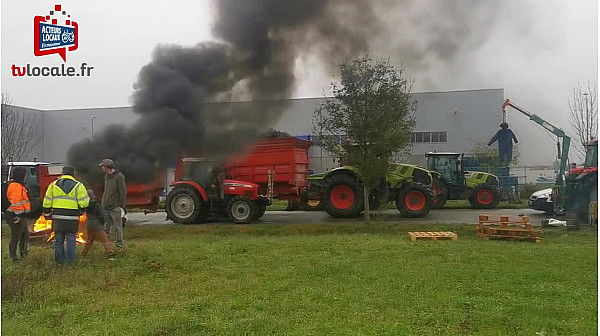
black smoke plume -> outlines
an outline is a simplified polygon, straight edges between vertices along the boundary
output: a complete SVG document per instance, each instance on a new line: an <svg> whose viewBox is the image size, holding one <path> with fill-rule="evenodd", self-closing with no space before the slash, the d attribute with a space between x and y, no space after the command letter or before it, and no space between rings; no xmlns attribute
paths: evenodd
<svg viewBox="0 0 600 336"><path fill-rule="evenodd" d="M141 117L132 127L111 126L99 134L73 145L67 153L68 160L87 181L99 181L101 174L98 164L104 157L114 159L116 167L125 174L129 182L148 182L153 178L155 170L169 160L173 160L182 155L193 155L221 159L232 153L241 152L277 121L294 89L294 65L298 56L313 52L322 56L326 64L335 65L339 60L357 55L367 49L367 37L377 31L379 23L368 1L302 0L295 1L263 0L244 1L223 0L216 2L217 19L213 29L214 35L222 42L205 42L192 47L173 45L160 45L154 51L152 61L140 70L133 97L134 111ZM240 100L258 101L254 104L214 103Z"/></svg>

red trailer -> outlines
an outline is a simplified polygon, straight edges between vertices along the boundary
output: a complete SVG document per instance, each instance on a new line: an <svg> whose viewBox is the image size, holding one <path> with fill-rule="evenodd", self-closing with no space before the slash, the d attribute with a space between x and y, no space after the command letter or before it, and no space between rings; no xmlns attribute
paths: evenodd
<svg viewBox="0 0 600 336"><path fill-rule="evenodd" d="M188 158L180 159L176 167L174 187L167 197L165 208L168 218L177 223L187 224L203 222L208 216L228 216L238 223L248 223L263 216L272 198L291 200L300 200L300 196L307 184L308 162L308 149L311 142L289 137L288 138L266 139L254 145L249 153L231 157L225 165L218 167L214 161L200 158Z"/></svg>
<svg viewBox="0 0 600 336"><path fill-rule="evenodd" d="M287 138L267 139L257 144L249 154L231 158L226 168L227 175L234 179L253 182L259 185L259 193L268 194L269 171L273 174L273 188L272 192L273 198L298 202L300 201L301 194L308 185L307 179L309 162L307 152L312 142L292 137Z"/></svg>

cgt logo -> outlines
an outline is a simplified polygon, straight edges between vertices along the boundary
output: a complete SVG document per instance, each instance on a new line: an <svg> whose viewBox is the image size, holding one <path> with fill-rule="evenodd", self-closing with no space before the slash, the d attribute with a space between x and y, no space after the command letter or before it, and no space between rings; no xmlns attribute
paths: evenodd
<svg viewBox="0 0 600 336"><path fill-rule="evenodd" d="M54 54L59 54L66 63L66 55L67 51L75 51L78 47L78 24L70 18L66 11L62 10L60 5L55 5L54 10L49 12L49 15L43 16L34 16L34 56L42 56Z"/></svg>

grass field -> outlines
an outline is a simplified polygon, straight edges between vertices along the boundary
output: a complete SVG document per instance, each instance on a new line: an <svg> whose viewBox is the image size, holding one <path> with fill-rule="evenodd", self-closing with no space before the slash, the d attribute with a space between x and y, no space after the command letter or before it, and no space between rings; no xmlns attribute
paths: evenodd
<svg viewBox="0 0 600 336"><path fill-rule="evenodd" d="M597 335L597 231L593 228L571 233L556 229L542 231L543 241L538 244L525 242L485 241L476 238L474 225L425 225L377 222L369 227L359 223L339 223L334 224L149 226L126 228L127 252L119 261L106 261L101 256L99 247L95 245L92 255L70 267L57 267L52 263L53 250L48 247L33 246L27 259L17 264L10 262L5 247L2 254L2 333L9 335L186 335L195 334L240 335L290 334L295 335L335 334L422 335ZM459 234L459 241L409 242L406 231L451 230ZM3 232L2 245L8 246L7 236Z"/></svg>

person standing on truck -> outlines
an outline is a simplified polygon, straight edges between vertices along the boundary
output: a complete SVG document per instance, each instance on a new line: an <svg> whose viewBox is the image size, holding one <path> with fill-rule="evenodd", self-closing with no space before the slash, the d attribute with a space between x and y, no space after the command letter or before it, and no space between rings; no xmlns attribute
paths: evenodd
<svg viewBox="0 0 600 336"><path fill-rule="evenodd" d="M43 213L46 218L52 220L52 228L55 234L55 261L59 264L74 262L76 253L76 236L79 226L79 220L80 216L89 205L89 198L86 187L80 182L73 177L75 171L73 167L69 166L64 166L62 170L62 175L58 180L54 181L48 186L43 203ZM65 239L66 241L66 254L65 251Z"/></svg>
<svg viewBox="0 0 600 336"><path fill-rule="evenodd" d="M110 242L107 237L104 226L109 217L100 204L96 202L94 193L92 189L88 189L87 192L90 199L89 205L86 210L87 216L87 239L82 252L82 256L86 256L91 248L95 240L99 240L102 244L104 248L105 256L109 259L113 259L114 255L113 249Z"/></svg>
<svg viewBox="0 0 600 336"><path fill-rule="evenodd" d="M104 190L102 197L102 205L111 219L105 224L106 233L110 235L113 227L116 233L116 243L117 251L120 253L124 252L124 243L122 217L122 210L126 215L126 205L127 189L124 175L114 168L114 162L109 158L103 160L99 165L105 174L104 181L105 179Z"/></svg>
<svg viewBox="0 0 600 336"><path fill-rule="evenodd" d="M29 222L27 217L31 210L31 206L24 183L26 172L25 167L14 167L11 173L11 177L6 189L6 199L8 207L5 212L7 222L10 228L11 235L9 245L9 254L11 259L16 262L20 259L17 256L17 244L19 247L20 253L20 257L23 258L27 255L27 245L29 237Z"/></svg>

